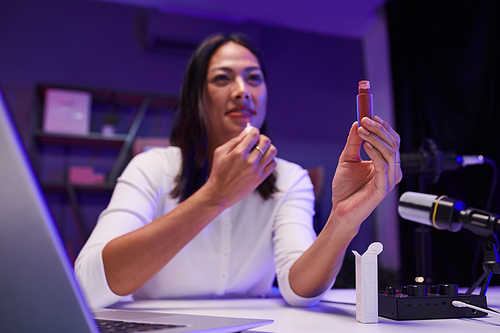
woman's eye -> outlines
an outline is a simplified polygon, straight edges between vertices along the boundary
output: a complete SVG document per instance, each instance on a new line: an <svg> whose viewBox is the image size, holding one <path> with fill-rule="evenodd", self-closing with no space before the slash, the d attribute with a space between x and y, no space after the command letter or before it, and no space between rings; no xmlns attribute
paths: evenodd
<svg viewBox="0 0 500 333"><path fill-rule="evenodd" d="M213 79L214 82L221 82L228 81L229 79L227 75L222 75L222 74L220 75L216 75Z"/></svg>
<svg viewBox="0 0 500 333"><path fill-rule="evenodd" d="M247 76L247 82L255 84L259 84L262 83L263 79L262 75L258 74L251 74Z"/></svg>

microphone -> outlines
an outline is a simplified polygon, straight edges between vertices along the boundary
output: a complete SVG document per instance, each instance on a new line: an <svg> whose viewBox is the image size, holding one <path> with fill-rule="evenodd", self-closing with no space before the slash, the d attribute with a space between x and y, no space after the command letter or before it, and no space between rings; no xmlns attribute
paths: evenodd
<svg viewBox="0 0 500 333"><path fill-rule="evenodd" d="M403 173L411 174L412 173L418 173L424 175L429 183L434 184L438 182L442 172L447 171L452 171L464 166L484 164L485 158L481 155L469 155L459 156L452 152L443 152L439 150L433 139L424 139L419 149L419 152L411 153L404 153L400 155L401 159L401 166Z"/></svg>
<svg viewBox="0 0 500 333"><path fill-rule="evenodd" d="M404 192L399 199L398 211L399 215L404 219L430 226L440 230L448 230L454 232L458 232L462 227L471 231L478 236L489 237L496 234L500 229L500 216L496 214L473 208L467 208L464 202L459 200L441 196L415 192Z"/></svg>

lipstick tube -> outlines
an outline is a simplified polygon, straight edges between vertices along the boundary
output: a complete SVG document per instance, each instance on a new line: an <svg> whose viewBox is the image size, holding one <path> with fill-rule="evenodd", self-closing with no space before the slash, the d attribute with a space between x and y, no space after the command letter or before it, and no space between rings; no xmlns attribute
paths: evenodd
<svg viewBox="0 0 500 333"><path fill-rule="evenodd" d="M363 117L373 118L373 96L370 92L370 81L364 80L359 82L358 87L358 95L356 96L357 104L357 115L358 127L360 126L360 122Z"/></svg>

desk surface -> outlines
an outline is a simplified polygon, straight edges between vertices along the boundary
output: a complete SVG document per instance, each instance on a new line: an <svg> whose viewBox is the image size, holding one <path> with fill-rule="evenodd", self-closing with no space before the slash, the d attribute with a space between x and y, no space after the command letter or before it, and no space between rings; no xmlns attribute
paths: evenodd
<svg viewBox="0 0 500 333"><path fill-rule="evenodd" d="M195 300L144 300L127 303L121 303L117 308L126 309L173 312L187 314L251 318L273 319L275 323L250 330L245 332L258 332L265 333L270 332L297 333L320 332L396 332L400 333L403 328L405 333L416 332L440 333L481 332L500 332L500 316L488 315L487 317L473 318L425 320L397 321L380 317L378 324L361 324L356 321L355 310L355 291L351 289L332 289L317 306L309 308L294 308L286 305L283 299L279 298L253 299ZM487 306L500 312L500 287L490 287L487 293Z"/></svg>

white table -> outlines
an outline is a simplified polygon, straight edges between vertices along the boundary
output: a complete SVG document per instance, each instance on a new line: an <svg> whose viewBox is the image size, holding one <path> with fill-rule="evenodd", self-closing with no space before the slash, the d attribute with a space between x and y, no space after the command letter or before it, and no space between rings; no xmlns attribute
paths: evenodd
<svg viewBox="0 0 500 333"><path fill-rule="evenodd" d="M488 315L487 317L469 318L398 321L379 317L379 322L375 324L362 324L357 322L355 316L355 289L332 289L317 306L309 308L294 308L286 305L282 298L205 300L144 300L120 304L118 308L125 309L172 312L187 314L234 317L271 319L275 322L246 332L272 332L295 333L324 332L347 332L351 333L364 332L387 332L408 333L412 332L427 333L451 332L456 333L465 332L469 333L500 332L500 316ZM490 287L487 293L488 306L500 312L500 287Z"/></svg>

